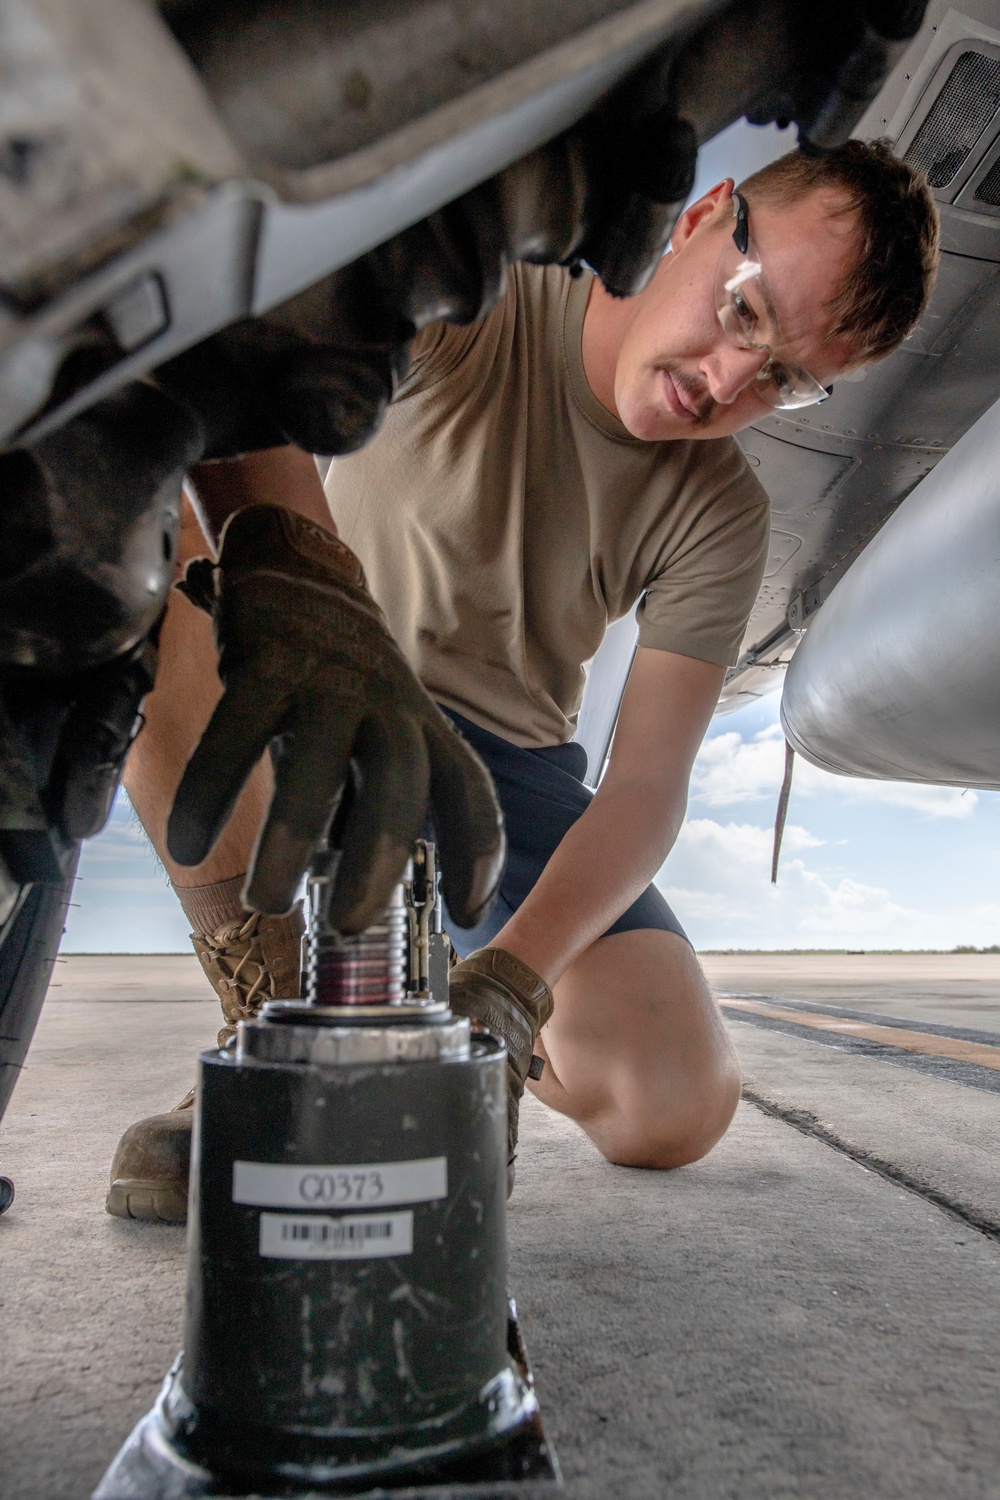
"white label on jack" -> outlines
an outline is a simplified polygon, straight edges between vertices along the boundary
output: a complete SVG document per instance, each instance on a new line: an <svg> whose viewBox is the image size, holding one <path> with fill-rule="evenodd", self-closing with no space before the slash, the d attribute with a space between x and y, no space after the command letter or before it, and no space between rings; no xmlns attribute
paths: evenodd
<svg viewBox="0 0 1000 1500"><path fill-rule="evenodd" d="M437 1157L403 1162L356 1165L292 1165L237 1161L233 1165L233 1202L255 1206L297 1209L319 1209L361 1207L371 1208L437 1200L447 1197L447 1158Z"/></svg>
<svg viewBox="0 0 1000 1500"><path fill-rule="evenodd" d="M260 1257L301 1260L340 1260L394 1257L412 1254L413 1245L413 1212L404 1211L386 1215L367 1215L335 1218L323 1215L298 1216L264 1213L260 1215L259 1252Z"/></svg>

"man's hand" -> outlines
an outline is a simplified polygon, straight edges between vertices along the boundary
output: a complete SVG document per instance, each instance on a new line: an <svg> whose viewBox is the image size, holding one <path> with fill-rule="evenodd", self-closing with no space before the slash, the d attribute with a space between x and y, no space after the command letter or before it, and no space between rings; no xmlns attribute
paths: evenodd
<svg viewBox="0 0 1000 1500"><path fill-rule="evenodd" d="M272 739L279 740L273 801L258 840L244 898L254 910L284 913L354 767L355 794L338 835L343 850L330 917L343 932L363 931L383 910L422 825L429 802L441 851L444 895L456 923L475 926L496 888L505 854L501 817L488 775L478 759L429 698L400 653L367 589L359 560L332 533L301 515L277 505L253 505L231 516L223 532L218 566L205 559L188 566L184 592L212 611L225 691L178 788L167 830L168 852L182 865L198 864L207 856L253 766Z"/></svg>
<svg viewBox="0 0 1000 1500"><path fill-rule="evenodd" d="M545 981L526 964L500 947L477 950L453 968L449 976L449 1003L455 1013L469 1018L474 1026L505 1042L507 1048L508 1100L508 1169L513 1166L517 1146L519 1105L527 1078L541 1076L532 1067L534 1045L540 1030L551 1017L554 1003L552 993Z"/></svg>

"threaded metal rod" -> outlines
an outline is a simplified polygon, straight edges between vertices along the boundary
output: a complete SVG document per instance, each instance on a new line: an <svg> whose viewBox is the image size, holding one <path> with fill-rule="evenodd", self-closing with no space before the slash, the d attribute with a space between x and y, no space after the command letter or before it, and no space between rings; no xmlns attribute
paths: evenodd
<svg viewBox="0 0 1000 1500"><path fill-rule="evenodd" d="M310 1003L321 1005L379 1005L401 1003L406 998L409 967L409 926L402 883L394 891L389 904L379 923L356 935L345 935L328 928L320 921L312 921L306 949L306 993Z"/></svg>

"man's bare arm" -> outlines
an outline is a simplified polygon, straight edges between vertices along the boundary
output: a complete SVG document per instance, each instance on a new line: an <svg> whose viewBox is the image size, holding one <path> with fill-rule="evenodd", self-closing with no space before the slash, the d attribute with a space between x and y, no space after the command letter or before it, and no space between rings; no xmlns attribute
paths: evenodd
<svg viewBox="0 0 1000 1500"><path fill-rule="evenodd" d="M293 445L251 453L231 459L199 465L191 472L190 481L206 532L217 541L227 518L237 510L252 504L280 505L303 515L336 534L314 458Z"/></svg>
<svg viewBox="0 0 1000 1500"><path fill-rule="evenodd" d="M640 647L630 674L607 772L588 809L562 840L528 898L498 935L493 945L512 952L553 986L567 967L614 923L650 882L674 843L684 817L692 764L716 705L725 674L723 667L664 651Z"/></svg>
<svg viewBox="0 0 1000 1500"><path fill-rule="evenodd" d="M181 866L171 860L166 844L166 823L181 776L222 694L217 668L218 657L210 618L176 590L171 591L159 638L159 661L154 689L143 702L144 727L130 750L123 780L129 799L175 888L203 887L245 875L272 792L271 758L265 754L247 780L228 823L208 858L201 865ZM185 496L182 510L178 568L208 551L204 525Z"/></svg>
<svg viewBox="0 0 1000 1500"><path fill-rule="evenodd" d="M199 887L245 874L273 790L270 759L266 754L251 774L226 827L208 858L200 865L182 866L171 860L166 844L166 822L181 775L223 692L217 673L217 655L210 619L177 592L172 592L160 634L159 665L154 690L143 703L145 727L130 752L123 785L175 887ZM214 546L229 514L250 504L281 504L335 531L313 457L294 447L286 446L198 466L192 473L184 505L178 567L207 552L206 537Z"/></svg>

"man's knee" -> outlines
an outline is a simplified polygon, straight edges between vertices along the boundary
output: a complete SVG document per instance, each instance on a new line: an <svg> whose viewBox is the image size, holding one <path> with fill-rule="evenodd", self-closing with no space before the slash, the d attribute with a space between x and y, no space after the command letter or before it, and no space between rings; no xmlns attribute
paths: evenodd
<svg viewBox="0 0 1000 1500"><path fill-rule="evenodd" d="M706 1156L728 1130L739 1101L742 1081L739 1064L734 1049L732 1055L719 1061L711 1078L704 1078L678 1097L677 1093L658 1101L641 1098L621 1102L591 1135L601 1153L613 1164L651 1169L670 1169L690 1164Z"/></svg>
<svg viewBox="0 0 1000 1500"><path fill-rule="evenodd" d="M553 1066L534 1090L546 1103L577 1120L609 1162L649 1168L672 1168L704 1157L726 1131L739 1101L741 1077L737 1052L694 953L686 941L674 932L644 929L600 938L577 962L556 988L556 1009L539 1042Z"/></svg>

